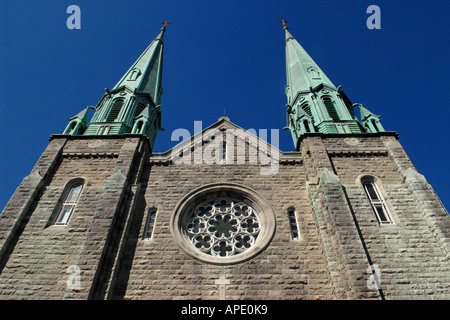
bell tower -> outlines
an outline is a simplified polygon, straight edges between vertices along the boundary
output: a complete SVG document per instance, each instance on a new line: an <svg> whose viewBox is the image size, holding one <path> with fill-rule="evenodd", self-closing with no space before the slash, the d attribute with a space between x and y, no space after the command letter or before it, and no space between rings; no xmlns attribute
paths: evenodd
<svg viewBox="0 0 450 320"><path fill-rule="evenodd" d="M158 131L161 130L161 97L163 92L162 81L163 50L164 48L163 39L166 27L171 22L165 21L160 33L152 42L112 89L105 88L106 92L95 107L88 107L77 115L69 119L69 123L63 134L80 135L117 135L129 133L144 135L148 138L152 149ZM91 120L87 125L87 113L90 108L96 110Z"/></svg>
<svg viewBox="0 0 450 320"><path fill-rule="evenodd" d="M340 134L355 133L364 133L366 129L362 127L354 113L353 109L354 105L342 90L340 86L336 87L323 71L315 62L297 40L293 37L289 31L285 20L281 20L285 34L286 69L287 83L285 91L287 96L287 126L284 128L290 130L296 150L300 147L298 146L299 138L305 134L310 133Z"/></svg>
<svg viewBox="0 0 450 320"><path fill-rule="evenodd" d="M28 176L24 178L0 215L0 299L10 295L14 297L39 297L47 299L101 299L110 297L117 275L119 257L123 254L121 244L127 236L130 221L134 218L139 197L142 189L145 163L151 153L157 132L161 129L161 114L160 107L162 91L163 38L168 22L166 21L159 34L124 75L113 89L108 89L95 107L89 106L71 118L63 133L51 135L49 144ZM93 109L95 111L90 122L87 114ZM66 282L68 275L71 280L78 278L82 281ZM38 284L44 278L49 280L44 284ZM19 265L27 267L17 267L18 258Z"/></svg>
<svg viewBox="0 0 450 320"><path fill-rule="evenodd" d="M403 299L408 296L438 299L448 299L448 287L442 290L438 287L443 283L449 283L449 215L425 177L418 172L400 143L396 132L384 130L379 117L359 103L352 103L340 86L336 87L287 29L286 20L281 20L285 31L287 116L286 129L290 130L296 151L302 155L306 191L313 207L312 211L323 243L331 243L324 247L330 281L336 283L334 295L340 299ZM429 252L436 252L436 264L430 264ZM432 280L440 283L432 289L427 289ZM409 264L411 260L421 266L418 268ZM427 240L420 234L422 230L429 236ZM359 109L359 120L355 114L354 109ZM364 279L363 270L369 278Z"/></svg>

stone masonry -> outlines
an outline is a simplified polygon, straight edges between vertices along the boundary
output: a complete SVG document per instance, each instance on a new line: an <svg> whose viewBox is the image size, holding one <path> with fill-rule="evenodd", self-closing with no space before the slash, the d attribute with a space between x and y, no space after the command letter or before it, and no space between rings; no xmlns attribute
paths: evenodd
<svg viewBox="0 0 450 320"><path fill-rule="evenodd" d="M93 136L55 135L32 171L22 182L0 216L0 299L286 299L450 299L450 257L449 252L450 220L447 212L424 177L417 172L398 141L396 133L384 132L373 134L305 134L298 152L280 152L278 171L272 175L261 175L261 163L249 163L250 149L264 146L247 141L245 151L235 148L235 158L244 152L246 163L174 163L170 152L151 154L147 138L139 135ZM270 205L275 217L275 232L265 248L249 259L231 264L218 264L199 261L182 250L171 226L176 207L194 190L212 184L234 184L253 190ZM87 182L68 226L56 226L51 223L67 182L77 177ZM379 225L360 180L368 175L375 177L395 222L389 225ZM80 289L70 289L67 285L70 265L80 268ZM291 238L288 208L295 208L300 236L299 241ZM157 211L152 237L145 240L148 216L153 209ZM224 117L211 127L224 131L238 127ZM193 138L189 149L194 150L196 140L204 150L212 140ZM275 157L274 149L267 145L271 157ZM372 274L371 267L379 269L379 274ZM374 276L381 286L374 288Z"/></svg>

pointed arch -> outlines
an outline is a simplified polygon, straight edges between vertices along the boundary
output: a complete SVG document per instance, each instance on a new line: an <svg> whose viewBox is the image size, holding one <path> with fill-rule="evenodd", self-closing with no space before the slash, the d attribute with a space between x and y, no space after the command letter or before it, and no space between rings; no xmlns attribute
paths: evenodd
<svg viewBox="0 0 450 320"><path fill-rule="evenodd" d="M300 234L298 226L298 222L295 208L293 207L289 207L287 211L289 222L291 234L291 239L294 240L300 240Z"/></svg>
<svg viewBox="0 0 450 320"><path fill-rule="evenodd" d="M137 120L134 125L132 131L133 134L141 134L142 132L142 130L144 122L143 120Z"/></svg>
<svg viewBox="0 0 450 320"><path fill-rule="evenodd" d="M312 132L310 127L309 122L308 120L304 119L303 121L303 125L305 129L305 132L308 133Z"/></svg>
<svg viewBox="0 0 450 320"><path fill-rule="evenodd" d="M367 175L361 178L361 183L363 187L367 197L372 207L374 213L380 225L381 224L393 224L394 222L392 216L384 198L379 186L380 182L376 177Z"/></svg>
<svg viewBox="0 0 450 320"><path fill-rule="evenodd" d="M302 110L309 116L312 117L311 107L310 106L308 102L306 102L301 105Z"/></svg>
<svg viewBox="0 0 450 320"><path fill-rule="evenodd" d="M85 179L81 178L76 178L67 182L64 188L60 198L56 207L53 213L50 218L49 222L46 226L54 225L59 226L63 226L68 225L74 213L82 193L87 183Z"/></svg>
<svg viewBox="0 0 450 320"><path fill-rule="evenodd" d="M139 116L145 109L146 107L146 105L142 103L138 104L138 105L136 109L135 117Z"/></svg>
<svg viewBox="0 0 450 320"><path fill-rule="evenodd" d="M116 120L120 112L122 107L124 104L124 99L122 98L118 98L113 101L111 108L106 119L107 122L112 122Z"/></svg>
<svg viewBox="0 0 450 320"><path fill-rule="evenodd" d="M77 120L74 120L70 121L66 129L63 134L67 134L74 135L76 134L75 128L76 129L79 123L79 121Z"/></svg>
<svg viewBox="0 0 450 320"><path fill-rule="evenodd" d="M337 121L335 120L340 120L339 115L336 109L335 105L333 101L329 96L326 96L322 98L322 100L326 108L328 114L331 119Z"/></svg>
<svg viewBox="0 0 450 320"><path fill-rule="evenodd" d="M144 240L150 240L153 238L155 225L157 215L158 211L157 208L153 207L148 210L148 212L145 225L145 229L142 238Z"/></svg>

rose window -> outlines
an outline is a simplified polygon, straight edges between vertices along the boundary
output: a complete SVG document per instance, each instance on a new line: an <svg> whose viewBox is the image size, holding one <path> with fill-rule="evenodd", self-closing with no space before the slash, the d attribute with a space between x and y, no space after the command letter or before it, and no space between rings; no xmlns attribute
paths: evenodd
<svg viewBox="0 0 450 320"><path fill-rule="evenodd" d="M228 257L240 254L252 247L255 243L261 231L261 225L258 214L254 208L245 202L235 200L228 198L221 198L211 201L206 201L195 207L193 211L188 217L186 221L185 229L189 239L193 246L198 250L206 254L216 257Z"/></svg>

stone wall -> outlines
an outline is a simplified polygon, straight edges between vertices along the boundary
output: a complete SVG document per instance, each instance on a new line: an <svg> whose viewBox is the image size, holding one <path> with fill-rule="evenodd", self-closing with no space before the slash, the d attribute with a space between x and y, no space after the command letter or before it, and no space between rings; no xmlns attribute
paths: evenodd
<svg viewBox="0 0 450 320"><path fill-rule="evenodd" d="M112 227L120 213L118 209L126 192L127 176L132 167L135 157L134 152L138 149L140 138L118 138L114 139L82 138L63 136L55 136L31 173L19 187L0 216L0 224L2 228L1 239L9 239L3 242L3 253L0 257L0 299L39 299L88 298L95 292L94 287L97 271L108 248ZM66 184L75 178L83 179L85 184L80 199L68 225L64 226L53 225L53 220L60 206ZM67 280L72 274L66 270L72 265L80 267L81 283L81 290L67 290ZM36 194L26 207L22 206L23 195L31 192ZM30 176L39 177L39 183L31 187L28 182ZM46 172L42 170L46 164L52 168ZM14 229L9 227L10 221L14 221L16 225Z"/></svg>
<svg viewBox="0 0 450 320"><path fill-rule="evenodd" d="M129 247L126 251L118 285L116 298L135 299L219 299L219 287L215 284L222 274L230 282L226 289L226 299L331 299L333 290L317 228L306 188L302 165L286 165L279 168L278 174L271 176L261 176L259 166L197 165L153 165L148 167L148 184L143 190L141 207L143 218L138 219L129 240ZM199 262L182 251L178 243L181 240L174 237L170 230L170 222L176 206L189 192L203 185L212 183L236 183L250 188L256 191L270 203L276 215L276 233L269 246L258 255L250 260L233 265L222 266ZM147 208L158 208L153 238L149 240L143 238ZM297 212L301 236L301 240L292 240L287 212L288 207L294 207Z"/></svg>
<svg viewBox="0 0 450 320"><path fill-rule="evenodd" d="M233 163L174 163L171 153L149 155L148 141L135 135L100 137L54 136L34 168L18 188L0 216L0 299L315 299L450 299L450 267L449 256L450 220L447 212L424 177L417 172L393 133L358 135L307 135L302 141L300 152L280 153L251 137L244 150L233 147ZM182 241L174 231L174 215L180 204L194 191L212 184L235 185L252 191L265 201L273 212L275 231L267 246L250 258L230 264L203 262L182 249ZM52 222L68 182L76 178L85 180L85 187L68 226L54 226ZM362 176L372 176L386 201L394 223L382 226L376 218L361 182ZM268 150L271 158L279 157L280 162L273 174L262 174L265 164L252 162L250 148ZM194 137L184 150L210 150L214 139ZM73 290L67 287L69 266L80 267L80 288ZM295 208L300 236L299 240L292 239L288 214L288 208ZM157 212L152 239L144 239L149 212L154 208ZM230 122L223 120L215 125L217 129L237 129ZM378 280L382 287L374 287L374 279ZM380 272L372 275L370 267Z"/></svg>

